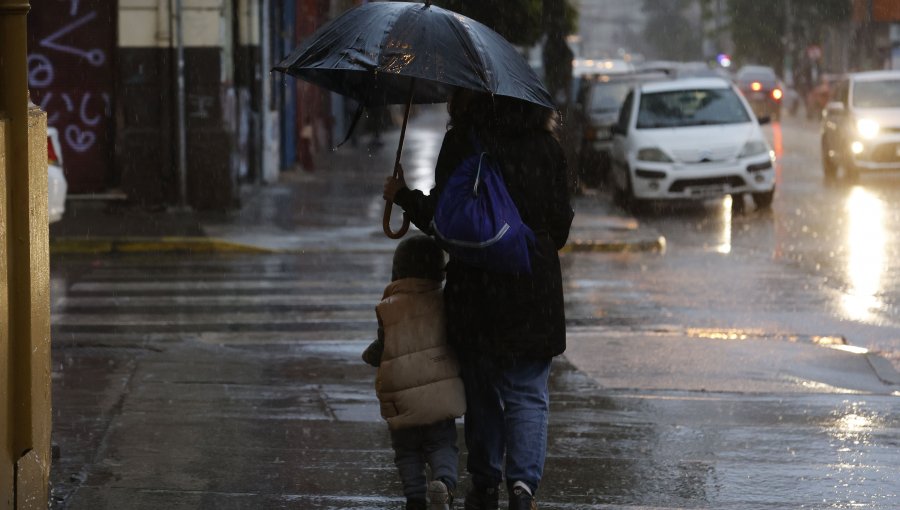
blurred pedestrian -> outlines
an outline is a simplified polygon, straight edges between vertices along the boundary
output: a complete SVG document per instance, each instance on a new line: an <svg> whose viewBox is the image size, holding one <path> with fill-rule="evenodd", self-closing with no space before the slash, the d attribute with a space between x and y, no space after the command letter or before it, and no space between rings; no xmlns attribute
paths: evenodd
<svg viewBox="0 0 900 510"><path fill-rule="evenodd" d="M449 340L457 349L466 390L465 440L468 453L467 467L473 487L464 500L466 510L498 509L498 490L505 477L511 510L536 508L534 498L542 477L546 452L549 411L549 372L552 358L565 350L565 326L561 270L557 251L566 243L572 219L564 154L555 134L556 112L521 101L459 89L448 104L451 120L436 164L435 187L427 196L418 190L409 190L401 179L387 178L383 196L401 206L412 222L421 230L432 235L431 224L438 198L451 173L464 159L477 152L472 137L500 164L506 185L523 221L537 234L529 274L500 274L472 267L451 256L447 268L447 280L444 292Z"/></svg>
<svg viewBox="0 0 900 510"><path fill-rule="evenodd" d="M455 418L465 413L465 391L459 375L459 364L451 347L447 344L442 286L444 275L444 253L431 238L419 235L406 239L398 245L393 258L391 283L386 287L382 301L375 307L379 325L378 338L363 352L363 360L379 368L376 380L376 391L381 404L381 413L388 423L397 466L406 499L405 510L449 510L458 477L458 451ZM431 469L432 481L426 484L426 463Z"/></svg>

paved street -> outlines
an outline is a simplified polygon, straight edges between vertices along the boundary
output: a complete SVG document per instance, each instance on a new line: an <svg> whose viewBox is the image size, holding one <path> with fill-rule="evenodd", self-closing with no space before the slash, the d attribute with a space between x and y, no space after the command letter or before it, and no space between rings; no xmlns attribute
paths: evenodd
<svg viewBox="0 0 900 510"><path fill-rule="evenodd" d="M54 438L61 452L52 469L54 509L400 508L402 500L385 423L380 419L373 387L374 371L358 358L376 328L373 308L388 280L392 245L378 233L380 173L348 166L353 154L341 148L342 165L262 191L238 215L201 217L198 229L209 235L293 250L288 253L57 254L53 259ZM554 362L548 472L538 496L541 509L640 508L897 508L900 504L896 473L900 440L900 403L893 367L883 357L861 351L848 323L832 318L830 309L820 307L822 293L796 257L772 257L771 226L791 211L796 189L822 189L811 173L783 187L772 212L729 216L729 237L723 238L722 203L665 213L643 212L634 219L608 205L605 194L578 199L579 235L587 239L613 235L632 243L664 235L667 251L574 251L563 255L570 336L568 353ZM441 126L431 119L405 153L414 162L407 171L426 180ZM857 321L858 330L882 331L879 324ZM382 165L393 150L367 159Z"/></svg>

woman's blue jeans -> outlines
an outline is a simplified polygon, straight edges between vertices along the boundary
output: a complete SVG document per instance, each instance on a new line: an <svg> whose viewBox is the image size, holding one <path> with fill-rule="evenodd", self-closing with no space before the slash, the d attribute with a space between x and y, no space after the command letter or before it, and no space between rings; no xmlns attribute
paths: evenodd
<svg viewBox="0 0 900 510"><path fill-rule="evenodd" d="M485 488L498 486L503 479L504 455L506 480L509 487L517 481L524 482L535 494L541 479L546 455L549 402L548 382L551 360L507 359L496 359L471 353L460 353L461 374L466 388L467 408L465 419L465 437L468 454L467 469L475 486Z"/></svg>

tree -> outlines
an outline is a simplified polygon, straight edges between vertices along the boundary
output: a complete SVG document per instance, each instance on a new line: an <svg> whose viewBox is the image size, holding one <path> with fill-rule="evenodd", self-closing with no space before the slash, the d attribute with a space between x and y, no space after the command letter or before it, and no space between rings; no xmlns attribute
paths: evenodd
<svg viewBox="0 0 900 510"><path fill-rule="evenodd" d="M727 12L730 20L728 25L735 48L734 57L739 62L768 65L777 70L782 69L785 56L802 50L811 44L821 44L825 31L829 27L849 19L853 5L847 0L727 0ZM711 0L702 0L708 5Z"/></svg>
<svg viewBox="0 0 900 510"><path fill-rule="evenodd" d="M484 0L480 1L464 0L436 0L434 4L467 16L488 26L497 32L513 44L524 46L534 45L544 33L544 26L542 20L542 0Z"/></svg>
<svg viewBox="0 0 900 510"><path fill-rule="evenodd" d="M546 36L543 52L544 81L551 95L558 103L565 104L570 100L569 93L572 76L572 65L573 53L567 44L566 37L570 32L566 24L566 12L567 2L563 0L545 0L543 7L543 17Z"/></svg>
<svg viewBox="0 0 900 510"><path fill-rule="evenodd" d="M782 0L728 0L728 12L730 19L729 26L735 49L733 55L738 62L765 65L778 70L782 69L783 64L785 24L784 11Z"/></svg>

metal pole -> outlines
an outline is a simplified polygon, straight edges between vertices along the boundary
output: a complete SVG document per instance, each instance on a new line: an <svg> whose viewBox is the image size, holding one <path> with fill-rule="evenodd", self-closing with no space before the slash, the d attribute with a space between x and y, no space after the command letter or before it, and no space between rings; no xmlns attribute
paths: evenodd
<svg viewBox="0 0 900 510"><path fill-rule="evenodd" d="M175 0L176 38L176 64L177 86L177 120L178 152L177 156L178 188L178 206L182 209L188 209L187 196L187 159L186 110L184 59L183 22L183 5L182 0Z"/></svg>
<svg viewBox="0 0 900 510"><path fill-rule="evenodd" d="M268 137L271 120L270 104L271 96L270 70L271 50L270 46L269 13L270 5L268 0L259 0L259 34L260 54L259 77L260 88L259 141L258 151L260 164L257 179L257 184L264 184L272 171L270 167L271 162L268 156Z"/></svg>

